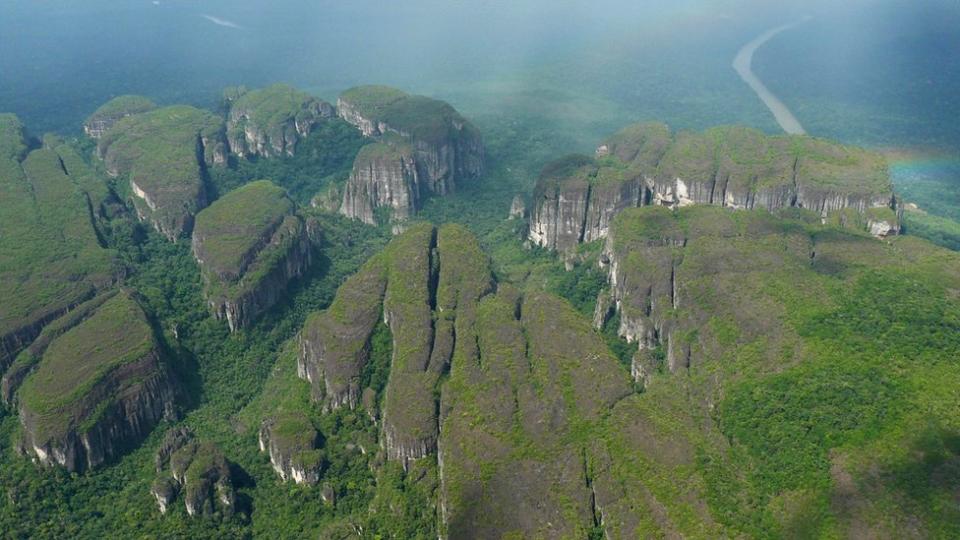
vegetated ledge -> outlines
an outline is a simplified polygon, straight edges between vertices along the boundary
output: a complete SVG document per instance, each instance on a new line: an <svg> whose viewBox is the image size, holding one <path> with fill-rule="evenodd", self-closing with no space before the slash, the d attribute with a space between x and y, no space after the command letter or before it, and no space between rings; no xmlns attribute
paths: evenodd
<svg viewBox="0 0 960 540"><path fill-rule="evenodd" d="M312 261L311 232L317 227L296 214L296 206L283 189L265 180L247 184L229 193L198 214L192 240L193 253L201 268L205 284L205 295L212 311L218 319L226 319L232 332L245 327L280 299L290 281L303 275Z"/></svg>
<svg viewBox="0 0 960 540"><path fill-rule="evenodd" d="M171 240L175 240L191 232L195 214L209 203L205 185L205 167L227 163L228 150L223 120L212 113L187 106L171 106L125 117L119 120L98 139L97 154L103 161L109 174L113 176L123 175L128 179L134 205L140 218L151 223L156 230Z"/></svg>
<svg viewBox="0 0 960 540"><path fill-rule="evenodd" d="M382 86L361 86L342 92L337 104L339 116L359 129L366 136L375 138L380 144L359 154L345 191L340 211L345 215L371 223L376 208L390 208L393 212L393 221L401 222L418 210L423 199L431 195L441 196L454 192L458 186L474 181L480 177L484 168L484 147L479 131L447 103L422 96L409 95L399 90Z"/></svg>
<svg viewBox="0 0 960 540"><path fill-rule="evenodd" d="M605 237L615 215L624 209L651 205L678 208L700 203L735 209L759 209L804 208L817 214L822 220L863 229L880 238L900 232L900 210L883 156L866 151L804 136L767 136L756 130L739 127L717 127L701 134L684 132L673 135L665 124L650 123L628 126L597 147L596 157L571 155L545 166L535 189L528 236L534 244L568 253L578 244Z"/></svg>
<svg viewBox="0 0 960 540"><path fill-rule="evenodd" d="M24 427L23 450L43 464L60 465L71 471L82 471L95 468L117 457L144 438L159 421L176 416L177 386L163 358L162 348L138 301L128 291L120 291L77 324L54 338L44 350L35 370L27 378L17 393L21 421Z"/></svg>

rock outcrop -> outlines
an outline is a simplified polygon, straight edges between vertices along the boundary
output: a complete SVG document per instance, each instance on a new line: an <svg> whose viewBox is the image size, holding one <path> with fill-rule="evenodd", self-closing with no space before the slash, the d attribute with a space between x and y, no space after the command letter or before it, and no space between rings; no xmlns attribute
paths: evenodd
<svg viewBox="0 0 960 540"><path fill-rule="evenodd" d="M188 516L228 517L237 511L237 499L230 464L219 447L209 442L199 441L187 428L174 428L167 433L156 456L157 471L159 475L153 484L151 491L162 513L167 513L178 496L182 495Z"/></svg>
<svg viewBox="0 0 960 540"><path fill-rule="evenodd" d="M512 201L508 216L511 219L525 219L527 216L526 202L522 194L516 194Z"/></svg>
<svg viewBox="0 0 960 540"><path fill-rule="evenodd" d="M177 396L176 384L162 356L161 347L140 305L128 292L121 292L92 309L92 313L67 330L51 337L52 341L43 348L36 369L28 376L17 394L21 421L24 427L23 448L42 464L62 466L71 471L82 471L95 468L117 457L144 438L158 421L175 417Z"/></svg>
<svg viewBox="0 0 960 540"><path fill-rule="evenodd" d="M202 270L208 304L217 318L226 320L232 331L245 327L280 299L291 281L304 274L312 260L311 231L316 228L296 213L296 206L283 189L267 181L255 181L232 191L198 214L192 240L193 253Z"/></svg>
<svg viewBox="0 0 960 540"><path fill-rule="evenodd" d="M226 164L228 151L223 120L211 113L187 106L172 106L122 118L98 140L97 154L103 161L109 174L116 176L123 175L128 179L135 208L140 218L151 223L157 231L173 241L191 232L195 214L209 203L205 185L206 167Z"/></svg>
<svg viewBox="0 0 960 540"><path fill-rule="evenodd" d="M94 139L100 139L118 121L129 116L150 111L158 107L148 98L136 95L123 95L115 98L98 108L85 122L83 128L86 135Z"/></svg>
<svg viewBox="0 0 960 540"><path fill-rule="evenodd" d="M405 222L421 205L421 186L411 146L400 141L392 143L379 142L367 145L362 148L355 159L352 171L344 190L340 212L349 217L374 225L378 223L378 211L382 209L389 212L384 221Z"/></svg>
<svg viewBox="0 0 960 540"><path fill-rule="evenodd" d="M744 343L781 334L775 308L769 307L763 312L745 308L746 302L739 303L726 292L735 283L777 273L801 273L824 260L833 243L831 235L817 233L818 223L805 225L764 212L748 211L737 217L717 207L690 207L674 211L657 207L628 210L617 216L600 260L609 268L609 291L601 294L594 321L599 328L616 312L619 316L618 334L638 348L630 371L637 382L648 382L652 374L659 369L672 372L689 369L719 355L722 338L711 324L710 317L718 317L737 328L739 337Z"/></svg>
<svg viewBox="0 0 960 540"><path fill-rule="evenodd" d="M738 210L759 208L771 211L786 208L800 208L812 211L826 222L832 220L882 236L899 233L899 211L883 157L866 151L802 136L766 136L750 128L716 128L701 134L682 132L674 136L663 124L640 124L624 129L597 148L596 157L569 156L546 166L536 186L529 237L537 245L569 253L576 245L606 237L613 217L623 209L651 205L677 208L704 203Z"/></svg>
<svg viewBox="0 0 960 540"><path fill-rule="evenodd" d="M278 84L260 90L228 89L225 93L225 104L228 109L226 131L231 152L240 157L259 156L267 158L294 155L299 141L308 135L320 123L335 116L334 106L284 84Z"/></svg>
<svg viewBox="0 0 960 540"><path fill-rule="evenodd" d="M299 338L298 375L311 383L313 398L322 404L322 408L327 411L345 407L353 408L357 406L361 397L360 376L370 356L370 338L378 321L381 317L383 296L386 288L386 257L377 255L356 274L351 277L339 288L333 304L327 310L309 315Z"/></svg>
<svg viewBox="0 0 960 540"><path fill-rule="evenodd" d="M325 458L324 453L320 446L321 438L320 434L307 417L301 413L286 413L265 420L260 429L258 438L260 450L269 454L271 463L275 471L284 481L291 480L298 484L316 484L319 480L323 470Z"/></svg>
<svg viewBox="0 0 960 540"><path fill-rule="evenodd" d="M370 354L370 339L381 313L393 339L390 375L383 399L381 443L388 458L406 464L435 452L439 426L435 388L451 359L459 325L468 325L476 301L490 290L491 284L488 264L475 239L460 226L445 226L438 230L428 225L416 225L396 238L383 253L368 262L361 271L342 286L331 308L309 318L300 336L299 375L311 382L314 398L321 401L326 409L358 406L361 397L360 378Z"/></svg>
<svg viewBox="0 0 960 540"><path fill-rule="evenodd" d="M109 193L105 182L94 174L77 153L54 138L46 138L45 147L29 152L23 126L15 116L0 113L0 257L0 376L4 373L21 351L37 338L44 327L70 310L109 288L124 275L124 270L113 250L104 248L96 226L101 208Z"/></svg>
<svg viewBox="0 0 960 540"><path fill-rule="evenodd" d="M337 107L340 117L357 127L364 135L378 139L381 145L359 156L344 196L341 212L350 217L371 221L371 208L389 207L394 211L395 219L400 220L418 210L420 201L431 195L444 195L454 192L458 186L475 180L483 173L484 149L479 132L447 103L421 96L409 95L395 89L379 86L364 86L348 90L339 97ZM381 186L371 185L376 181L385 183ZM383 145L396 147L391 152Z"/></svg>

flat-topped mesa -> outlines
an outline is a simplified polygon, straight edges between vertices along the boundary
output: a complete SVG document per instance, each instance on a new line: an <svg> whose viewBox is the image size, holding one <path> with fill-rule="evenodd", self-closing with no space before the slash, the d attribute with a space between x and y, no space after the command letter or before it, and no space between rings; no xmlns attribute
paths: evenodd
<svg viewBox="0 0 960 540"><path fill-rule="evenodd" d="M320 446L321 435L303 413L285 413L265 420L260 429L258 439L260 451L269 453L271 464L283 481L292 480L298 484L315 484L319 481L325 462L325 455Z"/></svg>
<svg viewBox="0 0 960 540"><path fill-rule="evenodd" d="M135 207L140 218L151 223L156 230L170 239L175 240L191 232L195 214L208 204L205 182L206 167L226 163L228 153L223 120L211 113L187 106L172 106L122 118L98 140L97 154L103 160L109 174L115 176L124 175L129 181Z"/></svg>
<svg viewBox="0 0 960 540"><path fill-rule="evenodd" d="M438 428L436 385L450 361L459 332L468 332L475 303L491 289L489 265L473 236L462 227L449 225L439 229L420 223L395 238L382 253L370 261L342 286L330 308L309 318L300 336L299 376L311 382L313 398L322 402L325 410L357 406L363 393L361 375L370 356L371 339L381 314L392 338L390 376L384 392L381 443L388 459L408 464L435 451ZM464 338L462 347L472 340Z"/></svg>
<svg viewBox="0 0 960 540"><path fill-rule="evenodd" d="M175 428L168 431L155 458L158 475L151 488L151 492L161 512L166 513L178 495L182 494L187 513L191 516L216 517L227 518L237 510L236 494L231 471L231 464L219 447L212 443L196 439L188 428Z"/></svg>
<svg viewBox="0 0 960 540"><path fill-rule="evenodd" d="M109 192L103 179L97 177L76 152L52 138L46 138L46 147L29 152L22 125L14 115L0 114L0 254L0 375L4 373L20 352L34 340L45 326L73 308L113 285L124 273L115 251L103 248L94 223L104 194Z"/></svg>
<svg viewBox="0 0 960 540"><path fill-rule="evenodd" d="M192 241L193 253L201 268L205 284L204 292L211 310L218 319L226 319L232 332L248 325L280 299L291 281L303 275L312 262L311 225L296 213L296 206L283 189L264 179L247 184L225 195L197 215Z"/></svg>
<svg viewBox="0 0 960 540"><path fill-rule="evenodd" d="M397 150L391 154L381 147L359 157L344 197L341 211L348 216L369 221L369 208L391 207L398 221L419 209L420 202L429 195L443 196L480 177L484 166L484 148L479 132L452 107L445 102L421 96L409 95L399 90L382 86L361 86L346 91L339 97L337 107L340 117L357 127L365 136L377 138L384 145L396 146ZM374 180L387 184L379 189L371 187Z"/></svg>
<svg viewBox="0 0 960 540"><path fill-rule="evenodd" d="M85 122L83 128L86 135L94 139L99 139L120 120L129 116L150 111L157 108L156 104L146 97L137 95L123 95L112 99L97 109Z"/></svg>
<svg viewBox="0 0 960 540"><path fill-rule="evenodd" d="M703 133L680 132L674 136L664 124L647 123L627 127L597 147L596 157L570 156L546 166L536 187L529 236L536 245L567 252L578 244L606 237L613 217L626 208L655 205L679 208L697 203L743 210L757 208L769 210L792 207L810 209L825 222L832 221L844 226L860 228L880 237L899 233L899 210L884 159L878 154L804 136L767 136L756 130L739 127L714 128Z"/></svg>
<svg viewBox="0 0 960 540"><path fill-rule="evenodd" d="M231 152L240 157L257 156L268 158L294 155L298 143L320 123L335 116L335 110L331 104L284 84L276 84L260 90L226 89L223 100L228 108L226 131Z"/></svg>
<svg viewBox="0 0 960 540"><path fill-rule="evenodd" d="M117 457L142 440L157 423L175 416L177 391L173 378L162 357L162 348L139 303L128 292L119 292L99 306L72 328L51 337L52 341L41 351L35 370L28 376L17 394L21 421L24 427L23 449L41 463L62 466L71 471L91 470Z"/></svg>

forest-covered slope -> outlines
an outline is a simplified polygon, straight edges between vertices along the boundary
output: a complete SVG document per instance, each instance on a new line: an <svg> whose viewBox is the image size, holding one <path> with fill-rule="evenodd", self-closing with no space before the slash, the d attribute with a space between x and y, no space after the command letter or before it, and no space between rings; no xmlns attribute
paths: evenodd
<svg viewBox="0 0 960 540"><path fill-rule="evenodd" d="M773 137L737 127L674 135L663 124L632 125L603 143L597 155L565 157L545 167L527 221L515 171L537 170L500 139L483 139L495 151L486 156L476 129L447 104L380 86L344 91L336 118L320 99L278 85L261 91L230 91L219 113L123 97L93 115L87 139L31 138L13 115L0 115L0 377L0 530L13 537L370 538L952 538L960 535L960 254L899 233L899 206L880 155L819 140ZM390 206L404 222L344 217L343 199L370 196L364 215Z"/></svg>

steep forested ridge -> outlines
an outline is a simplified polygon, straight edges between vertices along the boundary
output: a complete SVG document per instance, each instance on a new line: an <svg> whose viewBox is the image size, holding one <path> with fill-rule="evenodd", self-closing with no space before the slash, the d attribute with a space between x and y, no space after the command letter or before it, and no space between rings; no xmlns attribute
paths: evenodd
<svg viewBox="0 0 960 540"><path fill-rule="evenodd" d="M901 208L880 155L815 139L776 137L735 127L673 134L664 124L631 125L602 143L596 154L532 164L523 147L486 135L445 102L379 86L353 87L334 106L283 84L260 90L227 89L217 113L124 95L101 107L84 125L88 138L34 140L13 115L0 115L0 489L0 530L11 537L530 538L912 537L949 538L960 536L960 254L900 233Z"/></svg>

